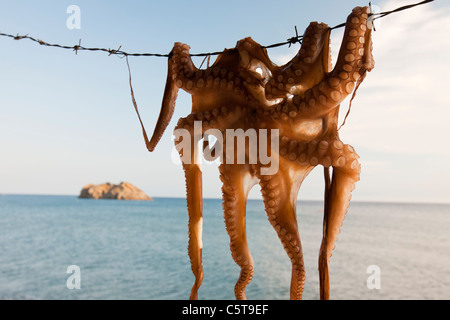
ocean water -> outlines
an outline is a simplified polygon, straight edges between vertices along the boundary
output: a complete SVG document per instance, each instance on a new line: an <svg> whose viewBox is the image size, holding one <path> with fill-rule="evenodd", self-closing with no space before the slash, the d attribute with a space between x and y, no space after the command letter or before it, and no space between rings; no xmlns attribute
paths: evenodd
<svg viewBox="0 0 450 320"><path fill-rule="evenodd" d="M157 198L150 202L79 199L75 196L0 195L0 299L187 299L194 280L187 252L187 212L185 199L171 198ZM360 203L352 202L330 262L331 299L450 299L450 205L426 204ZM262 201L249 200L247 207L247 227L248 241L255 263L255 275L247 290L247 299L289 299L291 264L276 234L265 215ZM199 292L199 299L234 299L234 285L240 271L232 259L222 214L221 199L204 199L203 254L205 278ZM323 202L300 201L297 212L306 270L306 281L303 298L310 300L319 299L319 288L317 263L321 237ZM79 267L80 289L68 289L67 280L74 275L66 271L71 264Z"/></svg>

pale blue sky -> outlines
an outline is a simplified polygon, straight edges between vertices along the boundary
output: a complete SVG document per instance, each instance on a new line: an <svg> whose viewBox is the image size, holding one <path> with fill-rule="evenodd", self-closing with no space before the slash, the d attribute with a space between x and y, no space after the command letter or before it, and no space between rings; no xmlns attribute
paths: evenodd
<svg viewBox="0 0 450 320"><path fill-rule="evenodd" d="M0 193L65 194L76 195L85 184L94 183L130 181L152 196L185 197L185 183L182 169L171 161L171 134L177 119L188 114L190 109L190 97L181 91L173 119L155 152L149 153L145 148L138 121L131 102L125 60L99 52L80 52L76 55L68 50L44 47L27 40L16 41L0 36ZM436 2L379 20L373 39L376 66L361 86L353 103L352 112L341 132L343 142L353 145L361 157L363 172L352 199L358 201L405 201L450 202L449 178L450 149L448 143L450 128L447 122L450 117L447 74L450 70L449 60L450 6L444 0ZM264 45L284 41L293 35L295 24L301 34L310 21L321 21L333 26L343 22L354 6L367 4L359 1L277 1L275 6L273 1L88 1L2 1L0 9L0 32L26 34L53 43L75 45L81 37L83 46L113 48L121 45L123 51L168 53L176 41L189 44L192 52L210 52L233 47L237 41L247 36ZM130 57L135 95L147 130L151 135L158 116L165 82L167 63L166 58ZM316 168L301 188L299 199L323 199L322 168ZM220 197L220 183L215 165L204 165L204 197ZM70 30L66 27L67 7L74 4L81 8L81 30ZM280 64L292 59L299 46L286 47L269 50L272 60ZM389 10L400 5L417 1L372 1L382 10ZM337 52L342 33L338 30L332 32L333 54ZM256 187L250 195L254 198L260 197ZM341 110L345 114L349 103L343 102Z"/></svg>

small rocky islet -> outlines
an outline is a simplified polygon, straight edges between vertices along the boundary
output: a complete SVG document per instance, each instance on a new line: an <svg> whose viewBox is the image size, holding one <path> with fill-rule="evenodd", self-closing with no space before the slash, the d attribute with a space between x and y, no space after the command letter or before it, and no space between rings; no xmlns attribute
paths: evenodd
<svg viewBox="0 0 450 320"><path fill-rule="evenodd" d="M92 184L87 185L83 187L80 193L79 198L88 199L102 199L125 200L147 200L145 201L153 200L150 196L146 195L143 191L130 183L126 182L122 182L119 184L114 184L107 182L109 183L100 184L96 185Z"/></svg>

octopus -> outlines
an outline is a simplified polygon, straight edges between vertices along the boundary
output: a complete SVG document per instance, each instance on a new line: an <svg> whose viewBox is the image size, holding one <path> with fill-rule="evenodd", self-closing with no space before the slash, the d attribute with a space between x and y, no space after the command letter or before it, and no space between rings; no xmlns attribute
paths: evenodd
<svg viewBox="0 0 450 320"><path fill-rule="evenodd" d="M189 299L198 299L198 291L203 280L202 241L203 206L202 197L202 169L199 155L219 150L221 143L223 155L219 168L222 185L224 219L229 238L232 257L241 270L233 291L237 300L246 299L246 287L251 281L254 274L254 263L246 238L246 201L252 186L259 184L267 217L277 234L292 264L290 299L301 300L305 281L305 270L296 214L297 196L302 183L315 166L323 165L325 182L324 203L323 234L318 260L320 291L320 299L329 299L329 265L332 252L350 203L351 193L360 177L360 159L352 146L341 142L337 128L340 103L356 89L374 65L368 7L355 7L347 18L343 38L335 66L331 65L330 44L331 27L323 23L311 22L305 31L299 52L287 63L279 67L270 60L266 49L249 37L238 41L236 47L222 51L214 63L205 69L198 69L192 62L189 45L176 42L168 58L168 73L160 112L153 135L147 147L153 151L173 116L178 90L182 89L192 96L192 111L187 117L181 118L174 129L190 133L175 141L191 142L190 149L178 148L186 180L189 237L188 252L195 280ZM271 131L271 138L266 140L266 144L246 144L243 150L228 148L226 130L254 130L259 135ZM276 172L267 173L268 163L259 156L252 157L251 149L268 148L278 163ZM212 129L223 134L222 142L218 139L214 145L202 135ZM203 147L198 148L199 132L195 133L196 127L203 138ZM245 156L245 161L235 161L240 154Z"/></svg>

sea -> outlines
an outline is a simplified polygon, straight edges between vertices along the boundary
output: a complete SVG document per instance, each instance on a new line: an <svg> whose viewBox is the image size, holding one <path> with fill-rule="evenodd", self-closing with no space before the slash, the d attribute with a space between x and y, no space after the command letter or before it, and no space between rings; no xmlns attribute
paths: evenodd
<svg viewBox="0 0 450 320"><path fill-rule="evenodd" d="M152 201L128 201L80 199L74 196L23 195L0 195L0 299L25 300L187 300L194 281L187 250L188 237L186 200L182 198L156 198ZM450 300L450 204L380 203L351 202L330 262L330 298L336 300ZM255 263L255 274L246 291L248 300L288 300L292 264L265 214L262 200L249 200L247 206L247 234L249 246ZM234 262L229 251L229 239L225 229L221 199L204 199L203 247L204 279L199 292L199 300L234 300L234 288L240 269ZM319 300L318 256L322 235L323 203L319 201L298 201L297 214L307 276L302 299Z"/></svg>

